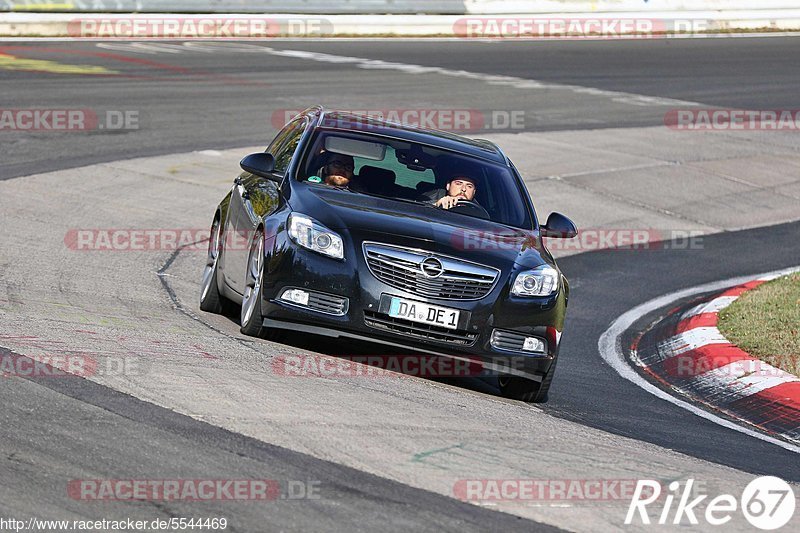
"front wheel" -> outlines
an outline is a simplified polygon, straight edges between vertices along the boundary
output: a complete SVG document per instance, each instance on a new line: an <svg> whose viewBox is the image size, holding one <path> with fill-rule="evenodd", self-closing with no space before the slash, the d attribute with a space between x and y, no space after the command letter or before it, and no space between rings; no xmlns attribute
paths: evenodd
<svg viewBox="0 0 800 533"><path fill-rule="evenodd" d="M541 382L510 375L501 375L498 379L501 392L505 397L531 403L546 403L549 398L549 389L552 382L556 367L558 357L556 355Z"/></svg>
<svg viewBox="0 0 800 533"><path fill-rule="evenodd" d="M261 336L263 328L263 317L261 311L261 285L263 277L264 259L264 235L259 232L256 236L250 251L247 264L245 289L242 303L240 319L241 333L250 336Z"/></svg>
<svg viewBox="0 0 800 533"><path fill-rule="evenodd" d="M271 340L279 340L282 331L263 327L263 318L261 307L265 257L264 252L265 238L263 232L259 231L256 235L248 257L245 288L240 315L240 331L245 335L264 338Z"/></svg>

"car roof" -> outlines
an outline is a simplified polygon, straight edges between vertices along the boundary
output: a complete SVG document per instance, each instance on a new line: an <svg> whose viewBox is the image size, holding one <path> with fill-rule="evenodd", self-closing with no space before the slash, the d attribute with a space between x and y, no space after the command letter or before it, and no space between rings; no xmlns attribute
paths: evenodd
<svg viewBox="0 0 800 533"><path fill-rule="evenodd" d="M327 110L317 107L307 110L315 114L319 113L315 126L317 128L370 134L424 144L507 165L506 157L496 145L488 140L472 139L451 133L438 130L422 128L343 111Z"/></svg>

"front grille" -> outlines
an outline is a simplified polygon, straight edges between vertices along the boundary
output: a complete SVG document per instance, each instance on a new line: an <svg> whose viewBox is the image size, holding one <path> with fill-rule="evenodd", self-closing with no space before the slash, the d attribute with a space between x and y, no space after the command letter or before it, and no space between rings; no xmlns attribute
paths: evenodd
<svg viewBox="0 0 800 533"><path fill-rule="evenodd" d="M371 327L403 334L409 336L442 342L446 343L466 346L474 344L478 337L478 333L471 333L461 330L452 330L442 327L418 323L402 319L391 317L386 314L369 311L365 311L365 324Z"/></svg>
<svg viewBox="0 0 800 533"><path fill-rule="evenodd" d="M389 285L424 297L460 300L473 300L482 298L491 292L501 271L497 269L469 262L459 259L435 254L420 250L376 243L364 242L363 248L368 267L376 278Z"/></svg>

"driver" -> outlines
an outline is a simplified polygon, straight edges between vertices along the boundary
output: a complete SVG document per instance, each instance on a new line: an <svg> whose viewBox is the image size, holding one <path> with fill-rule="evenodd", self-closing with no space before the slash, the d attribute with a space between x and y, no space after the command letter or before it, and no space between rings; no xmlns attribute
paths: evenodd
<svg viewBox="0 0 800 533"><path fill-rule="evenodd" d="M444 209L450 209L455 206L460 200L473 201L476 193L476 180L469 176L461 174L456 174L450 178L446 185L445 189L435 189L423 195L422 199L433 202L435 207L440 207Z"/></svg>

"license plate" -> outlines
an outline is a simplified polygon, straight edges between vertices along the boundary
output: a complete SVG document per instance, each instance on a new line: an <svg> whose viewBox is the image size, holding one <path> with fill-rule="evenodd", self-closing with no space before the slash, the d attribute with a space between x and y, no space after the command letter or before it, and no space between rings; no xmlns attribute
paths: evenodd
<svg viewBox="0 0 800 533"><path fill-rule="evenodd" d="M416 322L439 326L449 329L457 329L460 311L447 308L404 299L392 296L388 315L392 317L405 319Z"/></svg>

